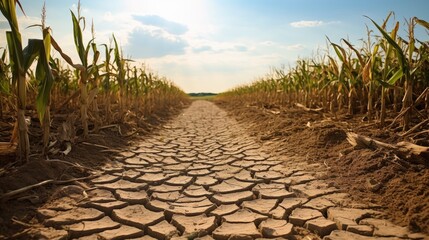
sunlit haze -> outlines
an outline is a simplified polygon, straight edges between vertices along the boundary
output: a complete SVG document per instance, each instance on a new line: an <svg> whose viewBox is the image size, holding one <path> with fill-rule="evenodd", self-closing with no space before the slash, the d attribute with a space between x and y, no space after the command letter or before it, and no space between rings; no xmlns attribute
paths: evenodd
<svg viewBox="0 0 429 240"><path fill-rule="evenodd" d="M267 74L272 66L291 65L299 58L311 57L319 51L326 49L326 35L334 42L339 42L341 38L347 38L355 45L361 44L360 39L365 38L367 32L366 25L373 28L365 14L380 23L393 10L396 19L404 24L406 19L416 16L429 21L429 1L425 0L406 1L402 0L365 0L355 1L333 0L164 0L81 0L82 14L86 19L87 26L84 37L86 42L91 39L90 24L94 21L95 31L95 42L99 44L109 43L114 33L122 48L125 56L134 60L138 63L144 63L153 71L168 78L186 92L221 92L236 86L251 82ZM66 52L75 57L70 10L77 11L77 0L46 0L47 14L47 25L52 28L54 37ZM19 18L24 39L39 38L41 34L38 28L24 29L30 25L40 23L40 16L44 0L20 0L27 15ZM9 28L6 20L0 17L0 28L2 32ZM4 32L0 39L0 47L6 47ZM428 39L428 34L423 32L422 40ZM405 26L400 34L405 35Z"/></svg>

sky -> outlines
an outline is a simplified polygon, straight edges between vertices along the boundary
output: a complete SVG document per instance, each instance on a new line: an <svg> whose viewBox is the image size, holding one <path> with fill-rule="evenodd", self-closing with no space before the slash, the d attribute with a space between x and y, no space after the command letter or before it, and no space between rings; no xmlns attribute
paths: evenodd
<svg viewBox="0 0 429 240"><path fill-rule="evenodd" d="M250 83L269 73L272 67L293 66L297 59L311 57L326 49L326 35L333 42L339 43L342 38L348 39L353 44L359 46L367 35L367 27L374 29L367 15L380 24L391 11L395 12L395 19L401 22L400 34L406 36L405 20L415 16L429 22L429 0L231 0L81 0L82 14L86 19L87 27L84 34L84 42L91 40L91 21L95 28L95 43L100 44L111 44L113 33L122 47L124 55L128 58L135 60L135 64L143 64L156 73L169 79L186 92L222 92L237 86ZM45 24L51 27L53 35L64 51L77 60L73 39L71 16L70 11L76 12L78 0L46 0L47 19ZM39 23L44 0L20 0L27 16L18 15L24 42L29 38L41 38L41 29L26 27ZM9 27L6 21L1 15L0 20L0 47L6 47L4 31ZM422 41L428 41L429 34L420 28L417 33Z"/></svg>

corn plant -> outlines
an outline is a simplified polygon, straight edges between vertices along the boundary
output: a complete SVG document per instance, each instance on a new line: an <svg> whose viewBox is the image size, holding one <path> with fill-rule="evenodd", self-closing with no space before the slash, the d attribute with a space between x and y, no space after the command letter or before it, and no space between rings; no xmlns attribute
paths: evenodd
<svg viewBox="0 0 429 240"><path fill-rule="evenodd" d="M110 124L112 120L111 101L112 84L111 81L111 62L110 64L111 54L113 50L113 49L107 46L107 44L103 44L102 46L104 46L105 50L105 59L103 63L104 71L106 73L103 78L102 85L102 89L104 93L105 110L104 108L104 110L107 124Z"/></svg>
<svg viewBox="0 0 429 240"><path fill-rule="evenodd" d="M400 125L403 131L409 131L413 118L419 119L420 123L416 125L414 129L428 122L429 92L428 86L429 54L429 44L425 41L418 40L414 35L414 31L417 25L429 30L429 23L416 17L408 20L407 39L402 39L399 35L400 22L394 22L392 30L388 30L387 25L394 13L390 13L380 26L368 17L377 31L368 30L367 40L363 40L363 44L360 48L343 38L339 44L331 42L328 37L328 48L325 54L317 56L311 59L301 59L286 72L282 69L276 69L266 76L248 85L235 88L221 95L221 98L235 100L239 105L247 101L262 106L273 104L289 106L294 103L300 103L309 107L315 107L322 106L324 111L331 113L335 119L337 112L347 110L347 114L352 115L359 109L366 114L366 119L370 121L376 119L380 127L385 127L388 120L388 110L397 114L388 126L394 127L398 119L402 120ZM334 49L334 54L330 54L329 49ZM380 32L381 36L373 35ZM422 103L425 109L421 110ZM397 113L400 107L401 111Z"/></svg>
<svg viewBox="0 0 429 240"><path fill-rule="evenodd" d="M26 122L25 121L26 93L26 88L25 84L26 78L26 71L24 63L24 58L21 35L16 14L16 4L20 4L19 1L9 0L2 0L1 2L0 9L3 15L7 20L10 26L11 30L6 32L6 37L9 50L9 56L11 64L13 81L17 83L17 117L19 158L28 161L29 157L30 148Z"/></svg>
<svg viewBox="0 0 429 240"><path fill-rule="evenodd" d="M81 121L83 129L83 135L85 139L89 136L88 121L88 102L89 98L88 89L88 81L92 75L97 69L96 64L89 65L88 57L90 49L93 45L93 39L89 41L85 46L83 40L83 32L84 26L82 28L81 23L85 25L85 20L80 14L80 0L78 3L78 13L77 17L72 10L71 12L73 27L74 42L81 64L75 64L68 55L64 53L57 43L53 40L53 47L60 53L64 60L77 70L79 75L80 103L80 109ZM99 53L100 52L96 51L93 56L93 63L96 63L99 57Z"/></svg>
<svg viewBox="0 0 429 240"><path fill-rule="evenodd" d="M80 108L81 123L83 128L83 137L89 137L88 121L94 119L96 132L104 124L109 124L114 121L123 122L125 116L142 116L143 120L151 114L161 114L172 107L176 107L188 101L187 95L164 77L159 76L147 70L143 64L141 68L134 65L133 60L124 58L115 36L113 36L114 48L110 48L104 43L105 53L104 62L98 63L100 53L94 39L94 29L92 25L93 38L84 45L83 32L85 28L85 20L80 13L80 1L78 5L77 15L71 10L74 41L80 62L76 63L62 50L60 46L50 34L50 28L46 27L44 23L46 13L44 7L42 11L42 24L33 26L42 27L42 39L30 39L27 47L23 49L16 13L16 5L22 9L19 1L13 0L0 0L0 10L8 21L11 30L6 32L6 36L8 48L3 50L0 59L0 118L7 111L17 110L16 134L12 135L11 143L18 139L19 158L28 161L30 148L25 119L27 101L30 109L36 108L43 131L43 152L47 154L47 148L50 136L50 126L51 118L55 118L51 111L70 114L74 108ZM52 58L50 54L52 47L60 54L61 58ZM120 112L115 119L111 112ZM17 104L10 104L15 97ZM101 117L103 110L106 117ZM98 99L97 95L104 96ZM64 65L63 61L70 65Z"/></svg>
<svg viewBox="0 0 429 240"><path fill-rule="evenodd" d="M27 96L26 87L26 73L29 69L36 58L38 58L36 69L36 77L40 85L39 92L36 104L40 120L43 124L47 112L49 112L49 100L50 92L53 82L53 78L49 67L50 45L50 37L48 29L43 29L43 40L39 39L30 39L26 48L22 49L22 40L17 19L16 10L16 4L18 4L22 10L19 1L13 0L1 0L0 9L2 13L8 21L10 26L11 30L6 32L6 37L9 50L9 57L11 64L13 81L17 84L16 92L17 98L17 110L18 150L20 159L28 161L29 159L30 147L27 126L25 119L25 112ZM46 134L49 136L49 129Z"/></svg>

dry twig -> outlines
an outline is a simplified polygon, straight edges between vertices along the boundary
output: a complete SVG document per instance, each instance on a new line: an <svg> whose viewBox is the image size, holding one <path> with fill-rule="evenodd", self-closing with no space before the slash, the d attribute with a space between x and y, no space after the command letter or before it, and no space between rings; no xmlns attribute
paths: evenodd
<svg viewBox="0 0 429 240"><path fill-rule="evenodd" d="M309 112L320 113L323 109L324 108L319 108L313 109L315 108L309 108L299 103L295 103L295 107L296 106L303 109L304 110Z"/></svg>
<svg viewBox="0 0 429 240"><path fill-rule="evenodd" d="M71 182L85 180L97 177L99 175L93 175L79 178L75 178L67 180L57 180L51 179L47 180L34 184L8 192L4 194L0 195L0 200L5 200L10 199L17 195L25 192L35 188L49 184L55 184L57 185L71 183Z"/></svg>
<svg viewBox="0 0 429 240"><path fill-rule="evenodd" d="M417 160L420 162L429 162L427 157L429 154L429 147L422 146L418 145L408 142L403 141L395 144L396 145L386 143L364 136L355 133L349 132L347 134L347 139L350 144L355 147L368 148L372 149L381 148L393 151L396 154L402 158L410 160Z"/></svg>

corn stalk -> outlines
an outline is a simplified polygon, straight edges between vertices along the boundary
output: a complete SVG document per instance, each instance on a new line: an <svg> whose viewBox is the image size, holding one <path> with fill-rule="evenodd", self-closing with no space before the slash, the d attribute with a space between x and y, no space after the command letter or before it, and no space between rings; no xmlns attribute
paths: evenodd
<svg viewBox="0 0 429 240"><path fill-rule="evenodd" d="M429 111L429 44L425 41L420 41L415 38L414 31L416 25L420 25L429 31L429 23L415 17L408 22L408 39L404 40L398 36L400 24L396 21L391 31L387 33L386 26L393 13L390 13L381 26L370 19L381 36L374 36L373 31L367 28L367 39L363 41L363 46L359 48L353 45L349 41L342 39L347 47L330 42L326 55L318 56L309 60L297 60L295 66L290 68L288 73L281 69L269 70L275 74L271 73L248 85L235 88L220 95L220 98L233 100L238 104L257 104L261 106L270 106L271 104L288 105L295 102L303 103L308 106L323 106L324 111L330 111L334 117L347 106L347 114L354 115L354 109L360 108L362 114L366 114L366 119L370 121L374 119L379 120L381 128L386 125L388 109L397 112L398 108L402 107L401 112L394 118L390 126L394 126L397 119L402 119L401 127L403 131L409 130L412 117L417 117L421 120L421 124L427 123ZM418 124L408 131L413 131L422 127ZM334 56L329 53L331 47L335 52ZM402 106L399 101L402 97ZM425 110L421 109L424 104Z"/></svg>
<svg viewBox="0 0 429 240"><path fill-rule="evenodd" d="M405 131L409 129L411 118L413 101L412 97L413 91L413 80L411 75L409 63L413 62L412 61L412 55L414 51L414 27L413 23L410 24L409 31L410 42L409 47L409 54L408 59L401 48L391 36L381 27L377 24L374 20L370 19L386 40L394 49L396 52L396 56L399 63L400 69L399 75L403 75L404 79L405 85L404 84L405 94L403 100L402 110L403 114L403 130Z"/></svg>
<svg viewBox="0 0 429 240"><path fill-rule="evenodd" d="M116 65L117 76L117 80L119 85L119 120L122 122L124 118L124 107L125 109L124 102L125 81L126 70L125 69L125 60L122 56L121 52L116 39L114 35L113 36L115 46L114 51L114 61Z"/></svg>
<svg viewBox="0 0 429 240"><path fill-rule="evenodd" d="M6 37L9 50L9 56L11 64L13 81L17 83L17 109L18 151L18 155L21 160L29 161L30 147L27 126L25 119L26 97L26 70L24 66L24 59L22 45L22 40L17 19L16 10L16 4L20 4L19 1L11 0L2 0L0 4L0 9L3 15L7 20L10 26L11 30L6 32Z"/></svg>

